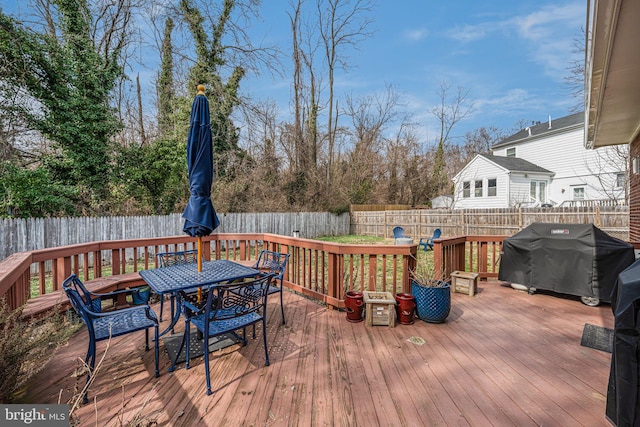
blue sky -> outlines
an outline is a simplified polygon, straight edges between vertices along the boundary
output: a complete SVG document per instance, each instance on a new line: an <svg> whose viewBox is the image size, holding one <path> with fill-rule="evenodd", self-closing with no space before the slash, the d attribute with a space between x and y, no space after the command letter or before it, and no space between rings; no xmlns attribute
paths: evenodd
<svg viewBox="0 0 640 427"><path fill-rule="evenodd" d="M429 110L439 103L438 90L441 82L445 81L453 88L462 87L469 91L468 98L474 105L472 115L455 127L452 136L459 139L467 132L483 126L492 126L511 131L519 121L544 121L570 114L570 108L577 103L564 79L573 58L582 59L582 55L572 53L574 40L585 26L586 0L377 0L373 20L374 35L360 44L359 49L344 52L352 68L347 73L337 72L336 93L343 101L347 94L355 97L386 93L387 84L400 94L403 111L410 113L425 143L430 141L439 128ZM279 46L286 55L284 65L290 69L290 25L287 13L292 9L289 0L263 0L260 13L262 21L254 24L249 30L255 45L262 41ZM258 77L248 74L242 84L243 90L255 99L270 99L278 102L283 120L291 120L289 105L291 90L291 75L274 78L267 72ZM153 66L141 72L141 82L149 82L145 97L152 99L154 92L153 81L158 68ZM0 0L0 7L10 13L28 6L15 0ZM313 5L314 0L307 0L308 5ZM156 58L155 52L147 51Z"/></svg>
<svg viewBox="0 0 640 427"><path fill-rule="evenodd" d="M373 17L377 33L361 44L358 51L348 52L350 63L355 67L345 74L340 73L336 86L339 95L364 95L385 91L385 85L390 84L399 93L405 110L411 113L428 138L435 133L437 126L429 110L440 101L437 95L441 80L446 80L453 88L462 87L469 90L469 99L474 103L473 114L454 129L454 136L460 137L466 132L482 126L494 126L511 130L520 120L543 121L568 115L571 107L577 103L563 79L573 58L581 59L583 54L572 54L574 38L580 37L585 24L586 2L573 0L495 0L491 1L451 0L446 1L420 0L379 0ZM288 18L289 2L268 0L261 5L263 22L251 31L288 49L291 43ZM274 99L287 112L290 89L288 82L265 75L258 80L252 77L244 83L251 93L257 97Z"/></svg>

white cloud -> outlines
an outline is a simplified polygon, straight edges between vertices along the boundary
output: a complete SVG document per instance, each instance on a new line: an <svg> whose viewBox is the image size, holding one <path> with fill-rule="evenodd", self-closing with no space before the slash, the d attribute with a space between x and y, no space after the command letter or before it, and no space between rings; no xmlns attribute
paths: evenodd
<svg viewBox="0 0 640 427"><path fill-rule="evenodd" d="M507 36L516 35L523 43L529 59L541 66L545 74L557 81L562 80L570 63L569 56L578 54L572 52L573 46L573 41L579 34L571 33L572 29L579 28L584 21L586 9L583 2L574 2L559 6L544 6L539 10L526 15L512 17L508 19L483 22L456 27L447 33L447 37L466 44L480 41L493 36L497 33L503 33Z"/></svg>
<svg viewBox="0 0 640 427"><path fill-rule="evenodd" d="M404 31L404 37L410 41L414 42L419 41L425 39L428 35L428 30L424 28L420 28L418 29L409 29Z"/></svg>
<svg viewBox="0 0 640 427"><path fill-rule="evenodd" d="M495 30L495 29L491 23L482 23L484 24L458 26L454 28L447 32L447 36L455 40L459 41L463 43L468 43L485 38L487 34Z"/></svg>
<svg viewBox="0 0 640 427"><path fill-rule="evenodd" d="M586 9L583 3L574 3L561 6L552 6L522 17L517 17L513 19L513 25L518 31L523 38L532 41L543 41L551 39L556 35L565 33L565 29L569 27L573 28L577 25L584 23L584 17Z"/></svg>
<svg viewBox="0 0 640 427"><path fill-rule="evenodd" d="M492 112L505 112L522 111L524 107L527 110L531 108L531 103L534 101L532 96L527 90L519 88L509 90L506 94L495 97L476 99L474 101L474 111L481 113Z"/></svg>

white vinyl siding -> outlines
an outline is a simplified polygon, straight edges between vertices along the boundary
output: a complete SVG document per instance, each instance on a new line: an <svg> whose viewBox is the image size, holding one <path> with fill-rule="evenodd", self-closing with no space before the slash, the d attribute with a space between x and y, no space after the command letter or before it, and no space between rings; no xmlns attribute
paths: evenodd
<svg viewBox="0 0 640 427"><path fill-rule="evenodd" d="M455 187L454 200L454 209L467 208L479 208L508 207L507 197L509 182L509 178L506 171L493 163L478 155L454 178ZM482 188L487 187L482 196L476 198L475 191L475 181L482 181ZM489 180L495 180L495 195L490 197L487 193L489 190L488 184ZM468 191L469 196L466 195L465 183L469 184Z"/></svg>
<svg viewBox="0 0 640 427"><path fill-rule="evenodd" d="M561 132L540 137L535 137L517 141L513 145L500 147L493 150L493 154L499 156L507 156L517 145L517 157L527 161L554 173L548 182L546 189L546 201L559 204L567 200L573 200L573 186L584 186L584 199L609 199L613 193L618 197L624 197L624 187L617 187L619 181L617 175L620 171L621 165L613 163L612 159L620 158L614 153L620 147L604 147L593 150L588 150L583 147L584 136L584 129L582 124L572 129Z"/></svg>

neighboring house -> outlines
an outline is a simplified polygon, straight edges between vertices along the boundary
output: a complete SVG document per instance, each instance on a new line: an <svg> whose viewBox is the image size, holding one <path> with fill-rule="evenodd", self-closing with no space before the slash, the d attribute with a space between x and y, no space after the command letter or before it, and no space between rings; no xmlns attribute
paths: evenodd
<svg viewBox="0 0 640 427"><path fill-rule="evenodd" d="M558 206L583 203L595 200L613 200L623 204L626 197L626 151L609 147L597 150L587 150L584 146L584 113L581 112L557 119L532 125L503 140L492 147L493 155L476 155L453 179L455 187L455 208L503 208L519 206L534 207L545 205Z"/></svg>
<svg viewBox="0 0 640 427"><path fill-rule="evenodd" d="M586 121L585 147L594 148L616 145L629 145L630 170L629 183L629 241L640 242L640 58L638 46L638 24L640 20L640 0L620 0L614 1L592 0L587 3L586 53L585 74Z"/></svg>

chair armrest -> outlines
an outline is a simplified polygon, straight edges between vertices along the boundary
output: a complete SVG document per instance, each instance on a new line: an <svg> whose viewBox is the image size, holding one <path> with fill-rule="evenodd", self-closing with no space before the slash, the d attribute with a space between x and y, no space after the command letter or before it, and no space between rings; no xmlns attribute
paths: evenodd
<svg viewBox="0 0 640 427"><path fill-rule="evenodd" d="M146 313L146 317L156 322L157 324L158 320L156 314L151 309L149 305L146 304L137 306L124 308L105 312L96 312L92 311L85 307L85 310L90 317L95 318L104 318L116 316L120 315L124 313L138 311L143 309Z"/></svg>
<svg viewBox="0 0 640 427"><path fill-rule="evenodd" d="M135 288L121 289L106 293L99 293L88 291L90 295L92 295L99 298L107 298L116 296L122 294L127 294L132 293L136 291L137 287L133 287Z"/></svg>
<svg viewBox="0 0 640 427"><path fill-rule="evenodd" d="M206 302L205 300L202 305L202 307L200 307L190 301L184 300L182 302L182 306L185 313L185 315L194 315L203 312L204 308L204 302ZM188 309L189 313L186 313Z"/></svg>

